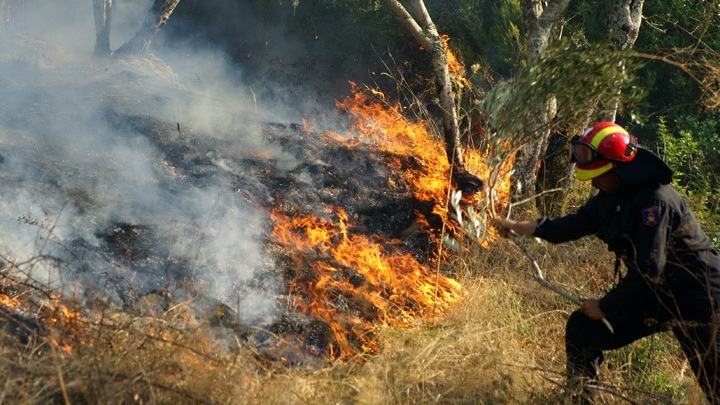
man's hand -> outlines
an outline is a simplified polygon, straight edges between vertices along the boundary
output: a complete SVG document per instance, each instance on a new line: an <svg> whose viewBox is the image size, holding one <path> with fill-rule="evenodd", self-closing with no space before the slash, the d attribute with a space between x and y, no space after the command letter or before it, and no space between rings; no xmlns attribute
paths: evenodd
<svg viewBox="0 0 720 405"><path fill-rule="evenodd" d="M498 230L501 237L509 238L512 227L512 221L504 218L498 217L493 218L493 223Z"/></svg>
<svg viewBox="0 0 720 405"><path fill-rule="evenodd" d="M595 299L585 299L582 304L579 308L579 310L591 319L596 320L601 320L606 317L604 313L600 308L599 304L599 300Z"/></svg>
<svg viewBox="0 0 720 405"><path fill-rule="evenodd" d="M537 227L537 221L519 221L498 217L494 217L494 223L497 228L501 230L501 236L508 237L507 233L510 231L514 231L519 234L529 236L527 235L532 235Z"/></svg>

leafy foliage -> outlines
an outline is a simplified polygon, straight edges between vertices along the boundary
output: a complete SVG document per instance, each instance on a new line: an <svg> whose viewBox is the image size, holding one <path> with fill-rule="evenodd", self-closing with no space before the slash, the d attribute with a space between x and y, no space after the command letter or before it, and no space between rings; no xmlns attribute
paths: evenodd
<svg viewBox="0 0 720 405"><path fill-rule="evenodd" d="M540 128L524 128L525 123L533 121L527 118L543 112L537 110L539 106L544 106L549 95L553 95L557 98L558 109L554 124L566 128L574 128L583 122L588 112L595 107L613 103L621 91L623 95L623 102L631 102L641 96L638 88L632 86L632 69L618 69L619 64L628 62L626 54L612 50L609 45L602 43L578 46L568 39L551 46L535 61L520 73L515 81L495 86L489 94L486 103L490 126L495 130L522 143L525 136L532 136Z"/></svg>
<svg viewBox="0 0 720 405"><path fill-rule="evenodd" d="M449 2L427 1L428 8L436 23L442 32L450 36L454 46L469 65L481 66L492 71L498 77L509 77L516 68L523 52L522 29L523 23L519 0L504 0L500 1L484 0L460 0L456 2Z"/></svg>
<svg viewBox="0 0 720 405"><path fill-rule="evenodd" d="M720 197L717 193L720 182L720 175L717 170L720 165L720 122L713 118L701 119L690 116L680 116L672 129L669 125L666 117L659 117L657 124L657 148L660 155L675 171L673 185L690 199L692 205L703 224L706 232L716 247L720 247L720 217L718 213L720 206Z"/></svg>
<svg viewBox="0 0 720 405"><path fill-rule="evenodd" d="M644 8L644 22L635 47L638 52L660 56L665 58L644 64L637 72L639 85L648 90L648 96L637 108L636 114L644 116L660 112L672 122L676 116L700 113L701 107L698 103L704 95L696 82L683 68L706 69L707 62L717 65L717 54L711 50L720 50L720 15L718 11L718 3L699 0L667 0L659 2L646 2ZM711 78L708 71L697 71L698 79ZM680 63L674 64L667 63L668 59ZM709 60L703 60L714 54Z"/></svg>

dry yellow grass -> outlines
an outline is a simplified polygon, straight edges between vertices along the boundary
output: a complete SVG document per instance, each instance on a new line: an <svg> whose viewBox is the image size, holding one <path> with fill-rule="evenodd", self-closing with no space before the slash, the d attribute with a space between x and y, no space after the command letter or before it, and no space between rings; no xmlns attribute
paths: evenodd
<svg viewBox="0 0 720 405"><path fill-rule="evenodd" d="M25 404L63 403L116 404L124 403L177 404L381 404L543 404L563 403L566 399L562 386L565 359L563 345L564 321L574 306L533 282L528 261L509 241L500 241L489 250L471 248L457 259L457 274L465 289L464 300L436 320L407 329L381 328L380 339L382 350L378 355L319 368L290 367L258 357L251 348L240 345L229 351L216 345L204 326L190 323L176 312L155 318L109 312L88 326L84 339L92 344L78 344L73 355L63 355L57 350L46 350L40 357L5 334L0 351L0 403ZM659 335L610 354L602 373L609 392L600 394L601 403L628 403L623 397L639 403L698 403L702 397L682 356L669 335ZM561 246L539 244L527 241L551 280L585 296L598 295L611 281L613 258L593 240Z"/></svg>

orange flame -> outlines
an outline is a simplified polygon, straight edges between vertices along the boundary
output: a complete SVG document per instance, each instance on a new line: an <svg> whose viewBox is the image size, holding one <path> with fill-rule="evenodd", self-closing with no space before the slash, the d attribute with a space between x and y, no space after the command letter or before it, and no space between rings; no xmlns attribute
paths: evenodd
<svg viewBox="0 0 720 405"><path fill-rule="evenodd" d="M446 157L444 146L431 136L426 124L422 122L413 122L406 119L401 112L402 108L397 104L387 106L379 102L372 102L365 93L358 91L355 84L351 83L353 95L337 103L338 107L347 111L355 120L352 129L368 142L373 142L382 150L398 156L414 156L419 167L415 169L403 167L399 159L389 165L395 169L404 171L407 182L412 185L416 197L422 201L442 203L446 198L447 188L449 184L450 165ZM374 90L375 95L384 100L384 94Z"/></svg>
<svg viewBox="0 0 720 405"><path fill-rule="evenodd" d="M73 345L77 343L85 343L83 336L87 328L85 323L80 314L79 310L72 309L61 303L58 297L53 297L52 304L47 304L42 307L38 314L38 319L49 327L50 333L42 338L47 342L60 350L62 354L69 355L73 354ZM11 297L5 294L0 293L0 305L10 308L22 311L26 311L36 304L30 300L25 302L16 297ZM42 350L37 352L42 355Z"/></svg>
<svg viewBox="0 0 720 405"><path fill-rule="evenodd" d="M412 157L418 168L404 166L399 158L388 166L402 172L404 179L408 182L418 200L435 203L432 213L442 218L446 225L452 229L456 224L448 219L447 210L448 190L450 186L450 167L442 141L433 136L425 123L411 121L404 117L401 105L388 103L382 93L376 90L370 90L381 101L371 101L367 94L358 90L355 84L351 83L353 95L337 103L338 107L348 112L355 120L352 129L366 142L374 143L382 150L397 156ZM499 210L502 203L509 200L510 190L509 174L513 161L512 157L503 162L496 177L500 180L493 184L494 204ZM484 180L491 178L491 169L487 164L489 156L475 149L464 150L465 167ZM483 195L465 196L464 202L471 205L479 201Z"/></svg>
<svg viewBox="0 0 720 405"><path fill-rule="evenodd" d="M4 305L6 307L11 308L15 308L20 306L20 302L17 298L13 297L10 297L4 294L0 293L0 305Z"/></svg>
<svg viewBox="0 0 720 405"><path fill-rule="evenodd" d="M55 330L48 338L49 342L60 349L65 355L73 355L73 347L77 344L86 344L87 342L84 337L86 335L87 325L81 314L79 309L73 309L62 303L58 297L53 297L53 303L45 308L44 313L42 317L48 326Z"/></svg>
<svg viewBox="0 0 720 405"><path fill-rule="evenodd" d="M333 332L338 347L331 347L330 358L346 358L360 353L377 353L379 348L376 339L375 321L396 326L410 326L419 319L432 316L443 311L460 297L461 285L454 280L438 275L430 268L420 263L409 254L392 251L388 246L395 242L351 234L346 212L340 208L335 212L337 223L308 215L300 215L290 218L278 211L271 213L275 223L274 234L278 241L289 247L304 249L315 255L329 255L325 260L316 260L311 254L300 267L309 267L309 273L297 276L290 287L290 293L297 298L293 305L307 315L313 316L325 322Z"/></svg>
<svg viewBox="0 0 720 405"><path fill-rule="evenodd" d="M471 85L469 81L465 76L465 68L458 58L449 46L450 37L446 35L442 35L442 40L445 47L447 63L449 71L455 83L455 85L461 88L465 87L469 87Z"/></svg>
<svg viewBox="0 0 720 405"><path fill-rule="evenodd" d="M404 327L441 313L461 298L462 288L459 283L415 259L412 255L390 248L400 242L381 237L353 234L345 209L337 208L331 213L335 220L322 219L312 215L289 216L277 209L271 214L274 224L273 236L279 243L298 252L294 258L297 272L289 288L293 306L306 315L322 320L331 329L335 342L328 347L330 358L347 358L362 353L377 353L379 349L376 339L378 323ZM451 186L451 170L442 141L433 136L425 122L408 120L403 114L401 105L387 101L383 93L372 89L362 92L351 82L353 95L337 102L337 107L347 112L354 120L351 130L357 135L354 139L348 139L326 131L321 135L332 141L345 143L350 147L362 144L371 144L397 158L386 164L401 175L418 200L433 203L432 214L441 218L447 228L457 230L459 225L448 215L448 200ZM484 179L490 177L491 171L487 164L489 157L476 150L468 150L465 157L467 169ZM508 198L510 187L506 176L511 166L511 159L500 170L500 181L494 184L495 203L499 205ZM464 204L471 205L480 201L482 194L463 197ZM420 214L416 222L430 230L428 220ZM484 243L498 238L489 228ZM459 63L447 47L451 62ZM444 255L439 255L432 260L442 260Z"/></svg>

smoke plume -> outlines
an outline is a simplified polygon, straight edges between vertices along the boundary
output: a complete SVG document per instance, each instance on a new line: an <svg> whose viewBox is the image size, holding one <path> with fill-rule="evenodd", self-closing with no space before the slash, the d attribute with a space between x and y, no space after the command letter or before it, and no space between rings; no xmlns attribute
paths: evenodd
<svg viewBox="0 0 720 405"><path fill-rule="evenodd" d="M262 139L259 123L294 120L293 108L284 108L260 99L220 52L176 49L155 49L157 56L98 59L91 57L94 38L91 1L76 0L59 2L17 1L0 37L0 255L19 272L61 291L127 304L152 291L164 290L179 294L185 284L236 309L243 322L267 324L277 315L277 295L282 288L261 245L268 226L268 214L257 202L271 197L261 195L246 198L241 185L252 184L262 190L238 162L262 152L281 169L292 170L299 164L294 157ZM116 1L111 43L114 50L138 27L151 1Z"/></svg>

